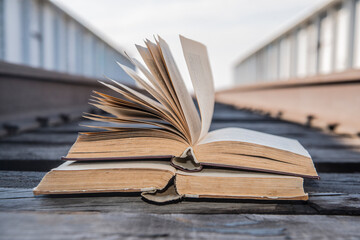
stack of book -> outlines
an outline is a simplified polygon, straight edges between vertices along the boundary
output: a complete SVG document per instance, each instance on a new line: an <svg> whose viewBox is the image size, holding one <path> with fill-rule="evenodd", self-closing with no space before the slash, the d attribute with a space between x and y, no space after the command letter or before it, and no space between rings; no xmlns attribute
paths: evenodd
<svg viewBox="0 0 360 240"><path fill-rule="evenodd" d="M199 111L198 111L179 71L167 43L160 36L153 42L145 40L146 47L136 45L144 63L128 57L140 71L141 75L126 66L120 65L124 71L136 81L149 94L144 94L113 80L101 83L113 90L117 97L95 91L91 104L108 113L108 115L85 114L85 118L110 124L100 127L100 131L79 133L77 140L64 158L65 163L47 173L40 183L34 190L34 195L47 194L65 194L119 192L141 192L143 197L151 201L166 202L186 197L197 198L221 198L279 200L307 200L308 196L303 190L303 178L319 178L310 155L297 140L291 139L239 128L225 128L209 132L214 108L214 92L213 79L206 47L200 43L180 36L184 56L191 80Z"/></svg>

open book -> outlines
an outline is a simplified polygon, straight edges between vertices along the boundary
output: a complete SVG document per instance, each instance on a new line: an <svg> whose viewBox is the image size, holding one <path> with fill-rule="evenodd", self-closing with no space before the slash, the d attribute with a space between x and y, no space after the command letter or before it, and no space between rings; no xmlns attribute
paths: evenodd
<svg viewBox="0 0 360 240"><path fill-rule="evenodd" d="M96 92L91 104L110 114L108 115L85 114L86 118L114 125L99 127L103 130L99 132L85 132L80 134L64 160L79 162L84 161L95 164L101 161L136 161L140 159L161 159L170 161L173 168L190 174L181 174L184 178L195 179L206 176L202 167L210 166L225 169L238 169L264 172L244 176L261 176L265 173L281 174L275 178L297 179L301 177L318 178L311 157L298 141L286 138L239 128L226 128L209 132L214 108L214 92L213 79L206 47L200 43L180 36L181 44L196 98L199 112L190 94L178 69L167 43L160 37L153 42L145 40L146 47L136 46L146 66L136 59L129 58L140 71L142 76L128 67L119 64L125 72L135 80L148 94L144 94L116 81L101 82L112 90L117 96ZM222 174L220 170L216 175Z"/></svg>
<svg viewBox="0 0 360 240"><path fill-rule="evenodd" d="M200 170L202 166L207 165L254 170L317 178L317 174L309 154L298 141L286 138L239 128L227 128L209 132L214 106L214 88L212 75L206 47L198 42L180 36L183 51L200 111L200 116L179 72L167 43L161 38L155 43L145 41L147 48L137 46L147 68L135 59L131 60L149 81L144 80L141 76L128 67L120 65L129 75L153 97L151 98L116 81L112 81L113 85L103 83L121 96L120 98L99 93L94 98L93 105L107 112L113 116L102 116L88 113L85 117L93 120L121 124L117 127L103 127L105 131L84 133L80 134L77 140L64 160L89 160L110 159L159 157L164 156L168 158L192 155L190 162L180 158L173 158L171 163L183 170ZM143 127L149 125L154 127Z"/></svg>

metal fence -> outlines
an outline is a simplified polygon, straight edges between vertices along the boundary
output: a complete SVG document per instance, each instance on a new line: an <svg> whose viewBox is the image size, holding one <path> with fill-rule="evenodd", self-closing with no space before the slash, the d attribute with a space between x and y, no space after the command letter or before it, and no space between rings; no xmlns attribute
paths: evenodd
<svg viewBox="0 0 360 240"><path fill-rule="evenodd" d="M25 65L44 69L48 70L94 78L103 78L104 75L121 81L128 84L133 84L133 81L117 66L116 60L132 68L135 68L123 55L121 50L115 47L84 24L50 1L44 0L0 0L0 59L6 62Z"/></svg>
<svg viewBox="0 0 360 240"><path fill-rule="evenodd" d="M360 68L360 0L334 0L313 12L290 28L274 38L254 51L246 57L239 61L234 70L235 78L235 82L239 84L244 84L269 81L286 80L296 78L302 78L322 74L329 74L355 68Z"/></svg>

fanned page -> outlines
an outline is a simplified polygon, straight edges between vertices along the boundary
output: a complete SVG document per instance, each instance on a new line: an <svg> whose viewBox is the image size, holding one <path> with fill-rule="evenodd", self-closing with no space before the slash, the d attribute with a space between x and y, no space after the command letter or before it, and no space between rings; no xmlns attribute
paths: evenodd
<svg viewBox="0 0 360 240"><path fill-rule="evenodd" d="M167 43L163 39L159 37L159 44L163 58L164 58L165 64L178 99L184 114L186 122L190 129L191 135L191 142L194 146L200 137L201 125L200 119L194 103L192 98L186 87L186 86L178 69L169 47Z"/></svg>
<svg viewBox="0 0 360 240"><path fill-rule="evenodd" d="M120 64L124 71L146 90L149 95L145 95L116 81L109 79L109 82L100 82L121 96L118 97L96 92L91 101L92 105L110 114L110 116L105 116L94 114L86 114L85 117L92 120L103 122L105 126L89 126L105 130L100 132L81 133L65 159L74 159L78 160L85 159L117 159L131 157L158 155L180 155L186 148L195 144L199 139L201 128L200 116L180 74L167 43L161 38L155 44L148 40L144 41L147 47L136 46L148 69L137 60L129 58L144 74L148 81L144 79L133 70ZM122 144L114 144L117 142Z"/></svg>
<svg viewBox="0 0 360 240"><path fill-rule="evenodd" d="M183 52L193 86L196 98L199 106L201 117L201 131L199 139L200 141L208 132L210 127L214 109L214 105L215 99L213 78L206 46L200 43L184 37L180 36Z"/></svg>

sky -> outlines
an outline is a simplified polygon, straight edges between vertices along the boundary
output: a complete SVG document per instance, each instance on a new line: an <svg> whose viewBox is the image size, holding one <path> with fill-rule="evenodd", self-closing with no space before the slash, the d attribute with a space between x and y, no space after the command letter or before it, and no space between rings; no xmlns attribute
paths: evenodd
<svg viewBox="0 0 360 240"><path fill-rule="evenodd" d="M233 67L238 60L265 42L305 15L329 0L52 0L67 10L102 35L112 43L135 58L140 59L139 55L136 51L134 44L143 44L144 38L153 39L153 35L159 35L168 42L187 86L191 88L190 79L183 56L179 39L179 34L203 43L207 46L216 89L229 88L233 83Z"/></svg>

